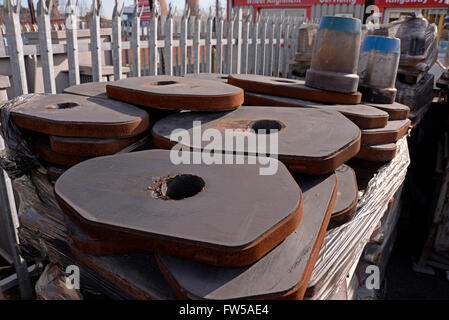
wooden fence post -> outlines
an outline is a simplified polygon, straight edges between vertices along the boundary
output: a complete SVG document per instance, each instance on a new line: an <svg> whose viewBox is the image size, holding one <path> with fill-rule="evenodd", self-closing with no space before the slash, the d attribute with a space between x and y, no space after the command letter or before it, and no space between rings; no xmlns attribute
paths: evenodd
<svg viewBox="0 0 449 320"><path fill-rule="evenodd" d="M47 93L56 94L56 88L54 72L53 51L51 29L50 18L50 14L53 7L53 0L49 0L48 9L45 4L44 0L39 0L37 13L38 17L38 30L40 50L40 57L41 61L43 78L44 86L44 91Z"/></svg>
<svg viewBox="0 0 449 320"><path fill-rule="evenodd" d="M101 31L100 26L100 12L102 4L101 1L96 0L92 0L92 6L90 26L90 33L91 43L90 45L92 61L92 78L93 82L102 82L102 62L101 55L102 53L100 45L100 35Z"/></svg>
<svg viewBox="0 0 449 320"><path fill-rule="evenodd" d="M79 10L78 1L74 7L72 0L69 0L66 7L66 15L65 13L66 21L67 52L69 71L69 85L71 86L80 84L80 80L79 67L77 32L78 28L78 22L77 18Z"/></svg>
<svg viewBox="0 0 449 320"><path fill-rule="evenodd" d="M118 4L118 0L115 0L115 5L113 10L112 23L112 38L113 54L114 76L114 80L120 80L122 77L122 47L121 43L122 39L122 30L121 26L124 9L124 3L119 11Z"/></svg>
<svg viewBox="0 0 449 320"><path fill-rule="evenodd" d="M27 79L25 67L23 43L20 20L20 0L15 7L12 3L12 0L5 0L5 7L3 11L3 16L5 23L7 39L7 44L12 74L12 82L15 96L19 96L28 93Z"/></svg>

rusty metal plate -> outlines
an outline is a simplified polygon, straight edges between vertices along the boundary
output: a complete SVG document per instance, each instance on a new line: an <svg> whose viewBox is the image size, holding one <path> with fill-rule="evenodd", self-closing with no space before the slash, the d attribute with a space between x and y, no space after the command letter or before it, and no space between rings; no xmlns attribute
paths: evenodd
<svg viewBox="0 0 449 320"><path fill-rule="evenodd" d="M408 131L411 125L411 121L408 119L400 120L388 121L387 125L383 128L361 130L361 141L362 145L370 145L390 143L396 142L405 135Z"/></svg>
<svg viewBox="0 0 449 320"><path fill-rule="evenodd" d="M248 106L269 106L292 107L298 107L319 108L338 111L353 122L360 128L364 129L379 128L383 127L387 124L389 116L386 112L376 108L361 104L353 105L331 104L323 104L299 99L275 96L250 92L245 92L245 100L244 104Z"/></svg>
<svg viewBox="0 0 449 320"><path fill-rule="evenodd" d="M202 125L201 130L216 129L221 133L221 148L213 151L248 153L248 143L251 136L256 139L257 133L253 130L260 129L278 129L278 157L293 173L320 174L333 172L335 169L358 153L360 144L360 131L358 127L339 113L334 111L318 109L300 108L264 107L252 107L250 108L240 108L234 111L225 113L186 113L169 116L157 122L152 129L153 139L158 148L170 148L178 142L170 134L176 129L186 129L193 138L193 121L201 121ZM235 132L235 137L243 137L247 142L242 148L237 149L235 142L231 147L225 145L225 129L239 129L243 132ZM189 141L181 141L180 144L198 151L209 145L210 141L193 141L189 138ZM269 141L266 137L267 151L274 150L269 148ZM249 153L255 155L254 151Z"/></svg>
<svg viewBox="0 0 449 320"><path fill-rule="evenodd" d="M141 253L98 256L91 256L84 253L75 248L70 249L77 260L127 293L136 300L175 300L176 296L161 273L155 259L154 254L150 253Z"/></svg>
<svg viewBox="0 0 449 320"><path fill-rule="evenodd" d="M132 244L128 246L121 246L119 239L102 240L89 235L80 228L77 224L73 222L66 216L64 216L65 224L67 231L69 237L71 241L71 247L76 249L85 254L95 256L107 255L124 254L133 252L138 253L143 251L137 247L139 246L133 246Z"/></svg>
<svg viewBox="0 0 449 320"><path fill-rule="evenodd" d="M108 99L106 92L106 85L112 82L98 82L94 83L87 83L74 86L65 89L64 91L65 93L78 95L97 98ZM154 124L158 120L163 117L177 111L162 110L154 109L149 110L145 110L150 114L150 125Z"/></svg>
<svg viewBox="0 0 449 320"><path fill-rule="evenodd" d="M119 100L139 105L153 108L175 110L191 110L202 111L229 110L239 107L243 102L243 91L239 88L220 82L194 78L163 76L147 76L149 77L130 78L108 83L106 87L108 97Z"/></svg>
<svg viewBox="0 0 449 320"><path fill-rule="evenodd" d="M389 120L403 120L408 118L410 112L410 108L407 106L397 102L395 102L391 104L380 104L368 102L363 102L363 104L369 105L384 111L388 113L389 115Z"/></svg>
<svg viewBox="0 0 449 320"><path fill-rule="evenodd" d="M225 83L229 82L228 81L228 74L214 73L200 73L198 74L186 74L185 77L190 78L202 79L207 80L212 80L219 81Z"/></svg>
<svg viewBox="0 0 449 320"><path fill-rule="evenodd" d="M389 144L369 145L362 145L359 153L355 157L355 158L373 161L389 161L393 159L396 155L397 147L396 143L387 143Z"/></svg>
<svg viewBox="0 0 449 320"><path fill-rule="evenodd" d="M133 136L137 135L145 131L149 128L149 116L147 112L131 105L113 100L98 99L74 95L65 94L45 95L32 97L22 104L14 108L11 112L12 120L21 128L46 134L58 136L101 138L113 138Z"/></svg>
<svg viewBox="0 0 449 320"><path fill-rule="evenodd" d="M300 221L302 213L301 191L286 168L280 163L275 175L260 175L261 164L221 165L173 164L170 159L170 151L152 150L91 159L68 170L56 181L55 194L61 209L87 233L99 239L119 239L123 246L134 244L147 251L155 251L214 264L232 266L247 265L259 259L295 230Z"/></svg>
<svg viewBox="0 0 449 320"><path fill-rule="evenodd" d="M149 253L118 254L99 256L92 256L75 247L73 241L70 244L70 248L76 259L88 267L138 300L171 300L176 299L176 296L166 280L163 276L157 265L154 254ZM88 236L78 228L75 234L72 234L72 238L80 238L84 241ZM69 230L73 231L77 227L73 224L71 225L66 222ZM95 241L95 239L90 238L89 241Z"/></svg>
<svg viewBox="0 0 449 320"><path fill-rule="evenodd" d="M78 155L69 155L58 153L51 149L47 140L40 137L35 137L31 139L27 137L27 142L32 152L40 156L41 159L50 164L64 166L68 167L73 166L90 158L91 157L87 157Z"/></svg>
<svg viewBox="0 0 449 320"><path fill-rule="evenodd" d="M335 174L320 176L296 176L297 180L303 192L303 218L297 229L279 245L258 261L250 266L242 268L226 268L209 265L164 255L157 255L157 261L164 275L180 298L187 299L302 299L318 255L336 198L337 184Z"/></svg>
<svg viewBox="0 0 449 320"><path fill-rule="evenodd" d="M336 203L333 211L331 219L338 221L342 220L349 216L352 216L355 211L358 199L358 192L356 179L356 175L353 169L346 165L342 165L335 171L337 178L338 186L338 190Z"/></svg>
<svg viewBox="0 0 449 320"><path fill-rule="evenodd" d="M56 152L63 154L90 157L109 155L116 153L135 142L144 137L142 134L137 136L118 139L81 138L49 136L50 144L50 148Z"/></svg>
<svg viewBox="0 0 449 320"><path fill-rule="evenodd" d="M361 93L343 93L326 91L305 86L305 81L299 80L281 78L247 74L231 74L228 79L228 83L241 88L247 91L288 97L326 103L347 104L359 104L361 100Z"/></svg>
<svg viewBox="0 0 449 320"><path fill-rule="evenodd" d="M106 94L106 84L109 82L92 82L88 83L84 83L79 85L72 86L64 89L64 93L77 95L91 97L101 98L106 99L108 98Z"/></svg>

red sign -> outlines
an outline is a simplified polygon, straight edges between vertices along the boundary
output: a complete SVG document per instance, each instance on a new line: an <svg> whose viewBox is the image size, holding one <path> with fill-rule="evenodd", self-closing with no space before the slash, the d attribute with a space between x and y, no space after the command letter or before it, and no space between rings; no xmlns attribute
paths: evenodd
<svg viewBox="0 0 449 320"><path fill-rule="evenodd" d="M386 8L390 8L413 7L422 8L425 7L431 8L440 7L447 7L448 5L448 0L375 0L375 5L379 7Z"/></svg>
<svg viewBox="0 0 449 320"><path fill-rule="evenodd" d="M144 6L144 11L142 15L141 21L148 21L150 20L151 12L150 4L149 0L139 0L138 3L139 8L143 6Z"/></svg>
<svg viewBox="0 0 449 320"><path fill-rule="evenodd" d="M243 6L266 7L307 7L312 5L327 4L332 5L336 5L340 4L345 5L365 4L365 0L233 0L233 6Z"/></svg>

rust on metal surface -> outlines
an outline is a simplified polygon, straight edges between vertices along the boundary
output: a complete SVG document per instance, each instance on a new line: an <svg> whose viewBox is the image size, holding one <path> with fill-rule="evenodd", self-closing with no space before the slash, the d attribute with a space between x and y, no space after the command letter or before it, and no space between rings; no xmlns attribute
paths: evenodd
<svg viewBox="0 0 449 320"><path fill-rule="evenodd" d="M396 143L386 143L388 144L370 145L362 145L359 153L355 157L355 158L373 161L379 162L380 161L389 161L393 159L396 155L397 147Z"/></svg>
<svg viewBox="0 0 449 320"><path fill-rule="evenodd" d="M214 73L200 73L198 74L186 74L185 77L192 78L208 80L221 81L219 82L227 83L228 81L228 74Z"/></svg>
<svg viewBox="0 0 449 320"><path fill-rule="evenodd" d="M56 152L62 154L83 156L90 157L108 155L116 153L135 142L144 137L143 135L136 136L118 139L83 138L66 137L50 136L50 148Z"/></svg>
<svg viewBox="0 0 449 320"><path fill-rule="evenodd" d="M255 125L260 123L257 128L264 129L269 133L271 129L278 133L277 153L279 159L294 173L319 174L330 173L359 152L360 144L360 131L358 127L338 112L328 110L304 108L261 107L252 107L250 108L240 108L234 111L223 113L187 113L168 116L157 122L152 129L153 139L157 147L169 149L179 142L171 134L176 129L185 129L192 138L194 121L201 121L202 125L201 130L214 129L221 133L221 146L213 152L220 152L256 155L257 151L248 148L250 139L256 140L258 135ZM225 135L226 129L239 129L235 133L235 137L247 139L244 146L238 147L236 143L230 146L226 146ZM194 141L190 138L189 141L179 141L180 145L197 151L202 150L208 145L210 141ZM269 134L265 135L267 145L266 153L273 152L273 148L269 146Z"/></svg>
<svg viewBox="0 0 449 320"><path fill-rule="evenodd" d="M33 96L24 103L14 108L11 112L12 119L18 127L37 132L50 135L69 137L112 138L135 136L149 129L149 116L147 112L136 107L125 103L111 100L99 99L67 94L59 94L55 95Z"/></svg>
<svg viewBox="0 0 449 320"><path fill-rule="evenodd" d="M357 92L355 93L343 93L326 91L305 86L305 82L303 80L299 80L271 77L258 75L242 74L231 74L228 78L228 83L241 88L246 91L293 98L308 100L317 102L341 104L359 104L361 101L361 94Z"/></svg>
<svg viewBox="0 0 449 320"><path fill-rule="evenodd" d="M92 256L85 253L75 247L71 246L71 250L76 259L92 270L118 287L136 299L141 300L175 300L176 296L165 279L162 275L157 265L154 254L148 253L119 254L99 256Z"/></svg>
<svg viewBox="0 0 449 320"><path fill-rule="evenodd" d="M406 134L410 128L412 122L408 119L400 120L388 121L387 125L383 128L361 130L361 141L362 145L372 145L379 144L392 143L396 142Z"/></svg>
<svg viewBox="0 0 449 320"><path fill-rule="evenodd" d="M334 104L326 104L309 101L293 98L275 96L251 92L245 91L245 100L244 104L247 106L269 106L292 107L296 107L319 108L338 111L353 122L360 128L362 129L383 128L387 123L389 118L388 113L379 109L370 106L359 104L354 105Z"/></svg>
<svg viewBox="0 0 449 320"><path fill-rule="evenodd" d="M297 229L279 245L259 260L250 266L242 268L227 268L209 265L192 261L164 255L157 255L157 261L164 275L178 296L183 299L302 299L304 294L324 238L325 233L337 196L337 179L335 174L316 176L295 176L303 191L304 199L304 217Z"/></svg>
<svg viewBox="0 0 449 320"><path fill-rule="evenodd" d="M77 155L69 155L58 153L51 149L47 141L46 141L40 137L36 139L27 139L28 144L32 152L38 155L46 162L50 164L62 166L69 167L73 166L90 158L90 157L81 156Z"/></svg>
<svg viewBox="0 0 449 320"><path fill-rule="evenodd" d="M364 104L375 107L388 113L389 115L389 120L402 120L407 119L410 113L410 108L407 106L403 104L396 102L395 102L391 104L382 104L367 102L361 102Z"/></svg>
<svg viewBox="0 0 449 320"><path fill-rule="evenodd" d="M297 228L302 216L302 193L286 168L280 162L275 175L260 175L261 164L223 165L174 165L170 159L170 151L152 150L91 159L68 170L57 181L55 187L56 198L62 210L88 234L102 240L120 239L120 246L137 245L140 250L154 251L213 264L231 266L242 266L255 262L276 246ZM174 179L166 179L165 192L169 200L158 197L151 188L158 179L172 175Z"/></svg>
<svg viewBox="0 0 449 320"><path fill-rule="evenodd" d="M229 110L239 107L243 102L243 91L239 88L217 81L185 77L159 76L147 76L149 77L130 78L108 83L106 87L108 97L119 100L147 107L160 109L177 110L187 110L206 111Z"/></svg>
<svg viewBox="0 0 449 320"><path fill-rule="evenodd" d="M78 85L72 86L64 89L64 93L77 95L91 97L101 98L106 99L108 98L106 94L106 84L109 82L88 82L90 83L85 83Z"/></svg>
<svg viewBox="0 0 449 320"><path fill-rule="evenodd" d="M335 171L337 176L338 186L337 200L334 209L332 213L331 219L335 221L340 221L352 216L355 211L358 199L358 191L357 186L356 175L353 169L346 165L342 165Z"/></svg>

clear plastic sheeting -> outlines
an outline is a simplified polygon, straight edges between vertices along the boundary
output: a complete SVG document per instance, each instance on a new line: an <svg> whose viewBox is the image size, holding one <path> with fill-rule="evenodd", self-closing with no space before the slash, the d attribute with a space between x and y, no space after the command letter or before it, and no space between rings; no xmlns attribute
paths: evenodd
<svg viewBox="0 0 449 320"><path fill-rule="evenodd" d="M405 178L410 161L407 142L407 138L403 137L397 143L398 149L396 157L389 163L380 169L359 199L356 213L351 221L327 232L307 289L306 298L315 300L328 299L342 286L350 272L354 271L364 250L365 246L387 210L389 202L401 186Z"/></svg>
<svg viewBox="0 0 449 320"><path fill-rule="evenodd" d="M5 142L5 149L0 156L0 166L7 172L8 176L12 179L19 177L27 173L32 169L40 166L37 156L32 153L29 148L21 133L11 118L11 110L19 106L27 101L32 97L36 95L42 95L40 94L29 94L20 96L12 100L6 102L0 106L1 134Z"/></svg>
<svg viewBox="0 0 449 320"><path fill-rule="evenodd" d="M57 265L53 264L48 264L45 268L38 280L35 286L36 296L38 300L82 300L83 298L79 290L71 289L66 286L66 279L65 275L61 272Z"/></svg>

